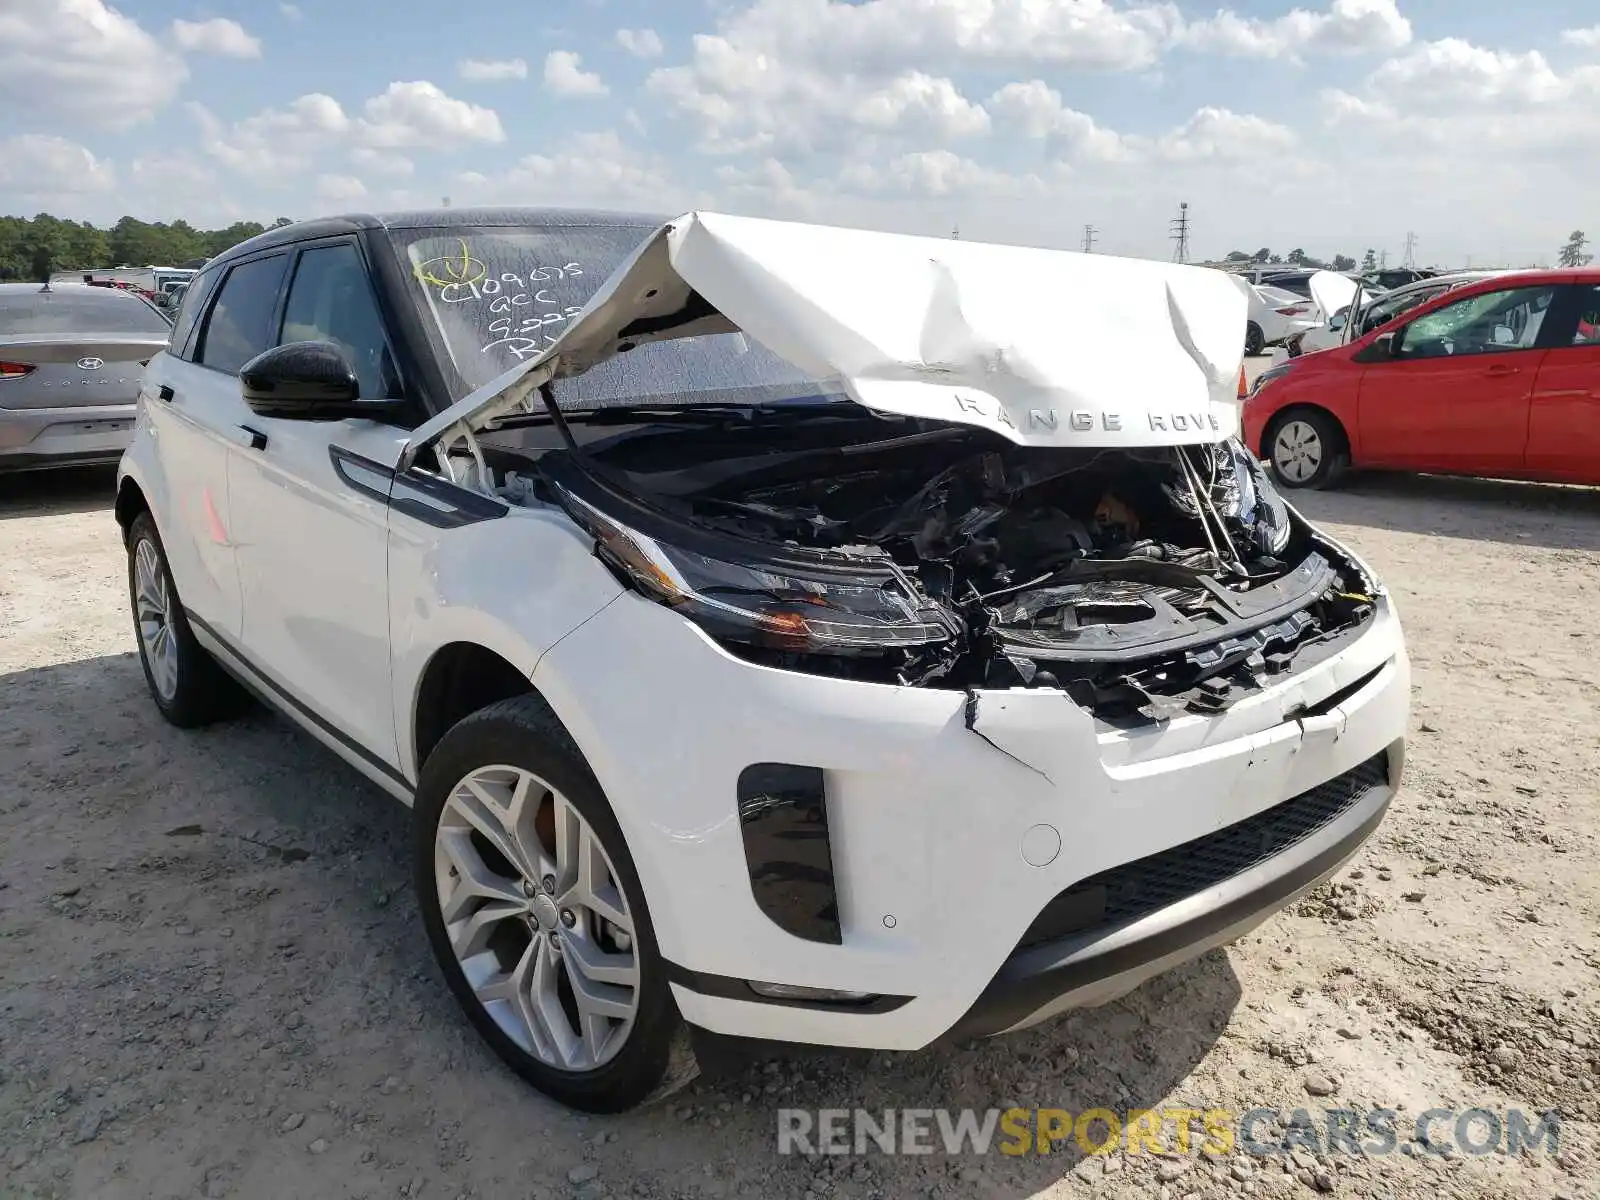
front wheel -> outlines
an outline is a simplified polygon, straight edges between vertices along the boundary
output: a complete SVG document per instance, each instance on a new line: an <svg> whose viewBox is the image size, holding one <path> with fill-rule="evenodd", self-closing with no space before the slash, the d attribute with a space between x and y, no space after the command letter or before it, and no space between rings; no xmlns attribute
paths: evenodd
<svg viewBox="0 0 1600 1200"><path fill-rule="evenodd" d="M685 1042L635 868L614 815L582 756L542 700L526 695L491 705L453 727L426 761L417 790L414 875L426 933L449 986L478 1032L509 1066L538 1089L572 1107L593 1112L623 1112L661 1090Z"/></svg>
<svg viewBox="0 0 1600 1200"><path fill-rule="evenodd" d="M1347 468L1349 459L1344 432L1332 415L1312 410L1289 411L1272 424L1264 440L1264 448L1276 482L1287 488L1302 489L1324 488L1338 481Z"/></svg>

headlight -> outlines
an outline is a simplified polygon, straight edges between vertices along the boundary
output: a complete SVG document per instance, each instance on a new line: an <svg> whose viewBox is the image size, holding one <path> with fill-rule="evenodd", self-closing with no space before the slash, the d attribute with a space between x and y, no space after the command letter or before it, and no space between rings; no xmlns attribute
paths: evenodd
<svg viewBox="0 0 1600 1200"><path fill-rule="evenodd" d="M953 617L917 597L899 570L891 566L873 578L830 577L823 569L811 575L715 558L660 542L609 517L562 488L568 512L596 538L596 554L629 580L643 594L676 609L717 637L783 650L858 655L946 642L957 632Z"/></svg>
<svg viewBox="0 0 1600 1200"><path fill-rule="evenodd" d="M1258 375L1250 391L1252 397L1265 388L1268 384L1281 378L1292 370L1294 365L1291 360L1268 368Z"/></svg>
<svg viewBox="0 0 1600 1200"><path fill-rule="evenodd" d="M1287 505L1258 459L1235 438L1227 442L1238 498L1238 518L1249 532L1259 552L1275 556L1286 548L1292 532Z"/></svg>

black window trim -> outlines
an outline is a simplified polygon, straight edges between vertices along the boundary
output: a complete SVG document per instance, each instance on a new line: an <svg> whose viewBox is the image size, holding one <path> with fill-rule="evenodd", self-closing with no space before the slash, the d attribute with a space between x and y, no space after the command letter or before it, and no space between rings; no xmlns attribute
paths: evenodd
<svg viewBox="0 0 1600 1200"><path fill-rule="evenodd" d="M193 356L197 349L201 330L208 323L210 306L217 290L217 284L226 276L229 268L223 265L201 268L191 279L183 301L174 315L173 330L176 334L179 319L183 316L183 306L192 299L197 310L182 345L170 344L170 348L175 357L192 365L201 365L194 363Z"/></svg>
<svg viewBox="0 0 1600 1200"><path fill-rule="evenodd" d="M1575 341L1578 326L1586 311L1591 311L1596 299L1600 297L1600 281L1592 282L1568 282L1557 285L1557 293L1551 304L1550 312L1540 331L1540 339L1544 340L1548 331L1550 344L1544 347L1550 350L1593 349L1597 343L1579 343Z"/></svg>
<svg viewBox="0 0 1600 1200"><path fill-rule="evenodd" d="M198 355L203 352L205 339L209 334L209 326L217 303L233 273L243 266L277 257L285 258L293 266L295 243L275 246L247 256L242 256L227 263L212 294L205 298L206 309L202 321L197 322L197 331L194 337L194 357L189 360L194 366L237 379L237 371L227 371L199 360ZM287 266L277 291L269 320L269 331L281 328L283 306L291 273Z"/></svg>

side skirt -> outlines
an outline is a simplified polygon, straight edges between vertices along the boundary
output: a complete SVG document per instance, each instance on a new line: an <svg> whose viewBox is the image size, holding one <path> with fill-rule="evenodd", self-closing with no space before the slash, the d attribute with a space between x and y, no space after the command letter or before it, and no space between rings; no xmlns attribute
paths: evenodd
<svg viewBox="0 0 1600 1200"><path fill-rule="evenodd" d="M361 746L292 696L287 690L256 668L211 627L186 608L185 615L197 639L229 674L264 704L282 714L408 807L414 805L414 787L396 769Z"/></svg>

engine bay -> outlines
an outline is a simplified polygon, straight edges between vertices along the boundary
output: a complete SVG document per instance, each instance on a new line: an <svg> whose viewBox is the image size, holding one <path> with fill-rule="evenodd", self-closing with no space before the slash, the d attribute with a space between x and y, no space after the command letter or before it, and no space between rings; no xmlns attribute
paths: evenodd
<svg viewBox="0 0 1600 1200"><path fill-rule="evenodd" d="M540 456L537 473L547 494L572 493L604 512L622 495L703 538L725 538L729 557L744 561L785 554L874 575L903 608L947 635L918 646L853 647L838 654L734 632L718 638L742 657L790 669L917 687L1057 687L1104 719L1161 720L1185 711L1218 711L1270 678L1328 655L1372 615L1375 602L1361 570L1289 511L1254 458L1235 441L1131 451L1026 448L968 427L877 418L797 421L781 430L691 417L684 423L647 425Z"/></svg>

